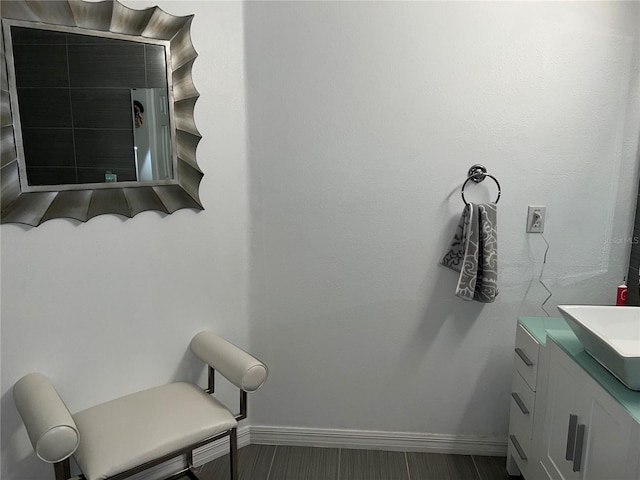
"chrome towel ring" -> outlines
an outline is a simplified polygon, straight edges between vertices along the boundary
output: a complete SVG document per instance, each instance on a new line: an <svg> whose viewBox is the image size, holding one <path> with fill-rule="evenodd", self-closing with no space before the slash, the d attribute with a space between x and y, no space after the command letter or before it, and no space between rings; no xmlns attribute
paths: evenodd
<svg viewBox="0 0 640 480"><path fill-rule="evenodd" d="M464 190L469 181L472 181L476 183L480 183L487 177L491 178L496 184L498 189L497 197L494 203L498 204L501 194L501 187L497 179L493 176L487 173L486 167L480 164L475 164L470 168L468 172L468 176L467 180L463 184L461 190L461 194L463 201L465 205L469 205L465 198L464 194Z"/></svg>

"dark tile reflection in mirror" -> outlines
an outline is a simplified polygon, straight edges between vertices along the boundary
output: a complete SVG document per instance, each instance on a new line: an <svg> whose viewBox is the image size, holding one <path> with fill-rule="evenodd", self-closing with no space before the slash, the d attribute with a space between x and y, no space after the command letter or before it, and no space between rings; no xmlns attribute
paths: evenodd
<svg viewBox="0 0 640 480"><path fill-rule="evenodd" d="M29 128L23 130L25 155L31 160L27 166L27 177L31 185L52 185L77 183L73 138L71 129L37 129Z"/></svg>
<svg viewBox="0 0 640 480"><path fill-rule="evenodd" d="M64 32L59 32L47 30L43 30L28 28L12 27L11 32L12 41L13 45L36 45L40 44L55 45L67 45L67 34Z"/></svg>
<svg viewBox="0 0 640 480"><path fill-rule="evenodd" d="M93 44L108 45L117 45L124 46L138 43L132 41L114 38L110 38L102 36L89 35L68 33L66 34L66 42L70 45L76 45L80 44L85 45Z"/></svg>
<svg viewBox="0 0 640 480"><path fill-rule="evenodd" d="M75 128L100 128L121 129L131 131L132 125L130 103L130 91L126 89L92 88L71 89L71 103L73 110L73 120Z"/></svg>
<svg viewBox="0 0 640 480"><path fill-rule="evenodd" d="M27 175L29 185L50 185L104 182L107 171L116 174L118 181L137 181L134 151L133 119L131 89L167 88L165 46L114 39L12 26L11 31L14 48L16 79Z"/></svg>
<svg viewBox="0 0 640 480"><path fill-rule="evenodd" d="M107 171L115 172L116 170L122 173L117 177L117 181L136 181L135 165L131 158L132 154L133 136L132 131L126 130L92 129L77 129L75 133L76 164L79 169L84 168L87 172L80 179L80 172L78 183L85 183L82 178L99 178L91 181L105 181L105 175ZM88 170L95 170L97 175L89 175ZM95 145L102 145L100 151L96 152Z"/></svg>
<svg viewBox="0 0 640 480"><path fill-rule="evenodd" d="M166 88L166 64L165 51L163 47L158 45L145 45L146 79L146 84L147 88Z"/></svg>
<svg viewBox="0 0 640 480"><path fill-rule="evenodd" d="M36 167L75 167L74 148L74 144L73 135L71 129L61 129L29 128L23 130L23 134L25 154L30 160L27 166ZM55 157L55 162L51 160Z"/></svg>
<svg viewBox="0 0 640 480"><path fill-rule="evenodd" d="M16 82L19 87L69 87L69 80L67 66L67 51L65 45L14 45L14 61L16 73Z"/></svg>
<svg viewBox="0 0 640 480"><path fill-rule="evenodd" d="M63 167L27 167L27 175L30 181L37 185L47 185L70 184L77 183L77 172L75 167L71 167L67 168Z"/></svg>
<svg viewBox="0 0 640 480"><path fill-rule="evenodd" d="M105 170L101 170L94 168L86 168L78 167L77 169L78 183L99 183L105 181ZM110 168L109 172L117 176L117 180L119 181L135 180L135 170L131 168Z"/></svg>
<svg viewBox="0 0 640 480"><path fill-rule="evenodd" d="M145 87L145 69L144 46L135 44L127 45L69 45L69 78L71 87L105 87L140 88Z"/></svg>
<svg viewBox="0 0 640 480"><path fill-rule="evenodd" d="M29 88L18 88L18 97L20 106L21 122L24 128L72 128L72 119L70 90L65 88L51 88L29 87Z"/></svg>

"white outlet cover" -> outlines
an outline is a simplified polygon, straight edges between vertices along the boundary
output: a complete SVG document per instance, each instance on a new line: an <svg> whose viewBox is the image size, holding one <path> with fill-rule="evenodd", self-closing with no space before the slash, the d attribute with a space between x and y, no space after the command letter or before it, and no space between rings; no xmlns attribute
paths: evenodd
<svg viewBox="0 0 640 480"><path fill-rule="evenodd" d="M528 208L526 231L528 233L544 233L544 226L546 218L546 206L540 205L529 205ZM535 224L535 212L539 213L540 217L538 224Z"/></svg>

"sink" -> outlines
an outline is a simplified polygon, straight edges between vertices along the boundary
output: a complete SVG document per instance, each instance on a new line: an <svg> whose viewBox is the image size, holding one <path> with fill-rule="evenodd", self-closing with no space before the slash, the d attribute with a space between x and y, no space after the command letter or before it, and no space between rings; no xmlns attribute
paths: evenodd
<svg viewBox="0 0 640 480"><path fill-rule="evenodd" d="M640 391L640 307L622 306L560 305L559 310L587 352L604 367L608 370L630 389Z"/></svg>

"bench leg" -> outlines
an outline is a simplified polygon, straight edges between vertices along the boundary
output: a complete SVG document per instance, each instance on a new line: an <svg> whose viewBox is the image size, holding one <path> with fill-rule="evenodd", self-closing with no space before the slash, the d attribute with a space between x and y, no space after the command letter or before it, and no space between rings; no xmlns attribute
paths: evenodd
<svg viewBox="0 0 640 480"><path fill-rule="evenodd" d="M187 469L185 473L188 478L192 480L200 480L199 478L193 469ZM179 477L182 478L184 477Z"/></svg>
<svg viewBox="0 0 640 480"><path fill-rule="evenodd" d="M70 468L70 462L69 458L68 458L60 462L55 463L54 466L55 480L66 480L71 477Z"/></svg>
<svg viewBox="0 0 640 480"><path fill-rule="evenodd" d="M238 480L238 457L237 434L237 429L233 428L230 432L230 480Z"/></svg>
<svg viewBox="0 0 640 480"><path fill-rule="evenodd" d="M187 476L188 477L193 480L199 480L199 478L194 467L193 462L193 452L194 451L190 450L186 453L186 458L187 468L185 472Z"/></svg>

